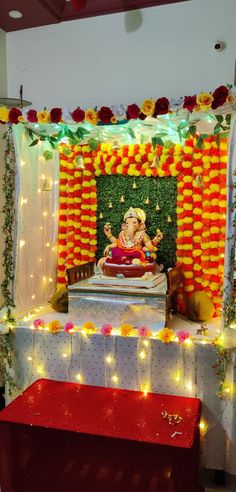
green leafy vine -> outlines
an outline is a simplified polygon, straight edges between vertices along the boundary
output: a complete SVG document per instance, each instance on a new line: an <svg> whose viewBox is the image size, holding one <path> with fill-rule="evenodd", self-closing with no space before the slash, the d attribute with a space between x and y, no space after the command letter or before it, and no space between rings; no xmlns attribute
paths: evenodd
<svg viewBox="0 0 236 492"><path fill-rule="evenodd" d="M222 336L218 336L213 343L215 347L217 355L217 359L215 363L212 367L216 372L218 378L218 382L217 395L220 399L222 399L229 395L231 391L229 386L225 382L226 375L228 367L232 363L231 354L231 350L226 348L223 343Z"/></svg>
<svg viewBox="0 0 236 492"><path fill-rule="evenodd" d="M3 136L3 140L5 141L5 148L3 164L4 164L4 169L2 189L5 200L4 205L2 210L4 218L2 229L4 236L3 264L4 278L3 282L1 284L1 290L4 302L3 305L6 309L6 318L4 322L9 328L13 327L15 322L12 310L14 307L12 288L12 284L14 277L14 234L15 212L15 156L14 145L12 141L12 133L11 126L9 126ZM10 395L16 387L14 380L11 374L12 364L12 360L11 356L12 352L12 343L13 333L10 331L9 333L2 336L2 350L4 361L3 370L5 383L7 383Z"/></svg>

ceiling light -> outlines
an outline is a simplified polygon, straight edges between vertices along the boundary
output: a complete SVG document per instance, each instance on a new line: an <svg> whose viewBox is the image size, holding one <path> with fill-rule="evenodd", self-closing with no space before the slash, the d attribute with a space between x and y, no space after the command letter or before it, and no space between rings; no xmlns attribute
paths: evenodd
<svg viewBox="0 0 236 492"><path fill-rule="evenodd" d="M9 16L14 19L18 19L23 17L23 13L21 11L17 10L10 10L8 13Z"/></svg>

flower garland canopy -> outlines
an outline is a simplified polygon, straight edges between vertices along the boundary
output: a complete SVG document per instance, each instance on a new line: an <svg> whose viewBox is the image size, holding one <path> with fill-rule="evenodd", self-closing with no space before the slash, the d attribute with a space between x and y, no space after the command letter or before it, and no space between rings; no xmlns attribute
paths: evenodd
<svg viewBox="0 0 236 492"><path fill-rule="evenodd" d="M59 285L66 283L66 268L90 261L94 261L97 247L97 200L96 177L102 175L143 176L157 178L172 176L177 178L177 197L176 210L178 229L176 244L177 261L182 262L184 274L184 286L178 297L182 302L178 309L184 313L184 295L190 296L194 290L204 290L212 299L217 313L221 310L222 298L222 286L224 267L226 208L227 138L216 139L213 135L204 139L204 148L200 149L196 147L196 138L187 139L184 146L178 144L165 146L157 145L154 151L151 143L127 145L115 150L111 144L102 144L100 148L91 152L89 145L67 145L62 143L60 147L60 201L58 247L58 264L57 281ZM78 168L77 161L81 157L83 161L83 169ZM153 165L155 157L158 165Z"/></svg>
<svg viewBox="0 0 236 492"><path fill-rule="evenodd" d="M16 124L20 122L27 123L40 123L38 124L71 122L78 123L88 123L92 125L107 124L114 124L139 119L143 120L147 117L153 117L153 118L183 109L191 113L214 111L223 106L228 104L232 110L234 107L235 101L231 85L227 86L221 85L212 92L202 93L191 96L185 96L178 99L169 99L165 97L161 97L156 100L152 98L148 99L144 99L140 106L135 103L127 105L126 109L124 105L116 106L103 106L99 109L96 107L85 110L78 107L70 112L68 110L64 111L59 107L49 110L36 111L35 109L23 110L16 108L9 109L5 107L0 107L0 123L12 123Z"/></svg>

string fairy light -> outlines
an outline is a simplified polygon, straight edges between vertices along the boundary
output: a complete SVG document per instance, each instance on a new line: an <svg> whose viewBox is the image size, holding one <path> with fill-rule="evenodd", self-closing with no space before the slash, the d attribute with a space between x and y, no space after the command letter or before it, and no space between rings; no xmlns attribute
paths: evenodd
<svg viewBox="0 0 236 492"><path fill-rule="evenodd" d="M141 351L140 353L139 351L139 356L141 360L144 360L145 359L147 355L145 351Z"/></svg>
<svg viewBox="0 0 236 492"><path fill-rule="evenodd" d="M112 380L115 384L118 383L119 378L117 374L114 374L111 378Z"/></svg>
<svg viewBox="0 0 236 492"><path fill-rule="evenodd" d="M78 375L77 373L75 377L78 382L82 383L83 381L83 377L81 373L78 373Z"/></svg>
<svg viewBox="0 0 236 492"><path fill-rule="evenodd" d="M107 364L110 364L115 360L109 355L105 357L105 360Z"/></svg>

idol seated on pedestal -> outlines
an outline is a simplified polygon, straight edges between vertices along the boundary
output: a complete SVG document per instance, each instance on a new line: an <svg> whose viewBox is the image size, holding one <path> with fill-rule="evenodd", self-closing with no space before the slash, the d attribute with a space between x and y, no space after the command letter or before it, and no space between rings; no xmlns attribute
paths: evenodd
<svg viewBox="0 0 236 492"><path fill-rule="evenodd" d="M163 236L162 232L158 229L154 238L150 239L146 232L146 214L141 208L130 208L125 214L121 232L117 238L112 234L110 222L104 225L104 233L111 243L104 249L104 257L100 259L98 265L102 267L103 274L107 276L116 276L121 275L125 277L141 277L148 273L153 275L161 271L163 266L158 266L156 262L156 257L157 247Z"/></svg>

